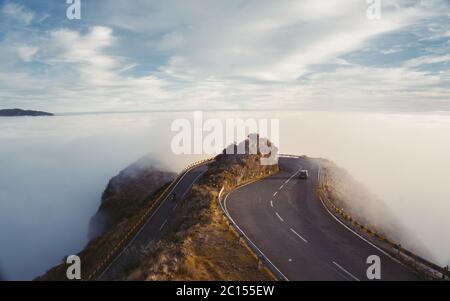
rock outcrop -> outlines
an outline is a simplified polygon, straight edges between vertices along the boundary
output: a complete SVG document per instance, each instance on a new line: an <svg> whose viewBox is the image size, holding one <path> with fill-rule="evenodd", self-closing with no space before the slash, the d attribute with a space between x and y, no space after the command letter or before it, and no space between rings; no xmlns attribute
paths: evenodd
<svg viewBox="0 0 450 301"><path fill-rule="evenodd" d="M102 196L101 204L97 212L91 220L89 230L88 236L90 240L104 233L110 229L112 225L119 223L121 220L132 215L146 203L149 196L162 186L175 178L177 174L160 170L154 167L150 158L146 156L126 168L110 180Z"/></svg>

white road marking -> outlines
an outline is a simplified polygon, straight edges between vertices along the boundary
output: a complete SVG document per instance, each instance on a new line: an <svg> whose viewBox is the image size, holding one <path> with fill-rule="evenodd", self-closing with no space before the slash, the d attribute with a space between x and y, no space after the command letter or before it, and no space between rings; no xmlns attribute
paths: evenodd
<svg viewBox="0 0 450 301"><path fill-rule="evenodd" d="M179 184L185 177L188 174L193 170L197 168L206 164L207 163L203 163L198 166L193 166L185 171L184 173L178 180L174 185L170 191L152 214L147 220L145 223L134 236L131 240L113 260L103 271L96 279L101 279L103 276L117 260L128 248L136 239L141 233L150 221L153 218L169 197L171 193L173 193Z"/></svg>
<svg viewBox="0 0 450 301"><path fill-rule="evenodd" d="M274 198L277 194L277 193L276 191L273 195Z"/></svg>
<svg viewBox="0 0 450 301"><path fill-rule="evenodd" d="M359 279L345 269L337 263L335 261L331 262L344 272L355 280L357 281L361 281Z"/></svg>
<svg viewBox="0 0 450 301"><path fill-rule="evenodd" d="M185 197L187 193L191 191L192 187L191 188L191 189L186 190L182 196L181 195L181 199L182 201ZM194 184L198 179L199 177L203 175L203 173L200 173L194 180L192 183Z"/></svg>
<svg viewBox="0 0 450 301"><path fill-rule="evenodd" d="M301 169L302 171L302 167L301 166L299 170L298 170L293 174L285 181L285 184L288 184L292 178L293 179L300 171Z"/></svg>
<svg viewBox="0 0 450 301"><path fill-rule="evenodd" d="M284 222L283 218L277 213L279 212L275 212L278 218L283 222Z"/></svg>
<svg viewBox="0 0 450 301"><path fill-rule="evenodd" d="M228 211L227 206L227 200L230 195L234 192L245 186L246 186L251 184L255 182L251 182L237 188L226 195L224 200L223 203L223 209L228 217L235 226L246 238L257 250L260 254L262 254L264 258L268 261L270 265L272 265L283 278L287 281L289 281L289 279L274 265L271 261L256 245L242 230L238 225L233 219ZM221 198L219 192L219 204ZM262 180L258 180L257 182L261 181ZM221 191L222 193L223 189L223 187Z"/></svg>
<svg viewBox="0 0 450 301"><path fill-rule="evenodd" d="M284 184L282 185L281 185L279 189L282 190L284 188Z"/></svg>
<svg viewBox="0 0 450 301"><path fill-rule="evenodd" d="M159 231L161 231L167 222L167 218L163 223L159 229Z"/></svg>
<svg viewBox="0 0 450 301"><path fill-rule="evenodd" d="M307 243L309 242L294 230L295 229L290 228L290 229L292 232L306 243Z"/></svg>
<svg viewBox="0 0 450 301"><path fill-rule="evenodd" d="M362 240L373 247L377 250L391 259L395 262L401 265L406 267L404 264L383 250L378 247L374 244L363 237L348 226L341 221L332 213L330 211L326 206L324 203L323 199L319 197L319 199L321 202L326 211L328 212L331 217L348 230L354 234Z"/></svg>
<svg viewBox="0 0 450 301"><path fill-rule="evenodd" d="M274 207L273 202L271 199L270 204L272 208Z"/></svg>
<svg viewBox="0 0 450 301"><path fill-rule="evenodd" d="M177 207L178 205L178 204L177 202L173 208L174 211Z"/></svg>

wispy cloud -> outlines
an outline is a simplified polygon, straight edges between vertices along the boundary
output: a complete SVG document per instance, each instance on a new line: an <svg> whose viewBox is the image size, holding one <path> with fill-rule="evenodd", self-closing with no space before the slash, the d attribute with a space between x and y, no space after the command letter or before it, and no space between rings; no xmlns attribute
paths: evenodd
<svg viewBox="0 0 450 301"><path fill-rule="evenodd" d="M1 11L4 17L14 20L20 23L25 25L29 25L33 19L34 17L34 13L30 10L24 6L20 4L12 2L7 2L2 6Z"/></svg>
<svg viewBox="0 0 450 301"><path fill-rule="evenodd" d="M29 30L40 29L32 34L19 29L4 29L0 35L1 55L5 63L0 69L0 77L7 80L1 83L0 101L10 105L29 102L31 106L52 110L145 109L246 108L288 108L307 109L311 108L349 110L405 110L408 106L413 110L450 110L450 103L442 100L450 90L447 65L449 17L450 4L443 0L407 1L383 1L382 18L376 22L366 18L367 2L355 0L326 1L322 0L288 1L205 1L197 0L186 2L171 0L140 1L134 6L118 0L105 1L84 3L82 22L75 23L68 22L63 15L55 17L45 5L39 6L40 15L48 16L33 27L33 12L23 4L8 2L2 7L17 11L9 17L27 20ZM386 61L385 56L395 56L396 61ZM404 38L397 40L390 38L394 33ZM41 87L40 96L36 97L36 87ZM38 81L32 89L28 84ZM377 52L377 58L367 48ZM435 37L432 42L426 39L431 36Z"/></svg>

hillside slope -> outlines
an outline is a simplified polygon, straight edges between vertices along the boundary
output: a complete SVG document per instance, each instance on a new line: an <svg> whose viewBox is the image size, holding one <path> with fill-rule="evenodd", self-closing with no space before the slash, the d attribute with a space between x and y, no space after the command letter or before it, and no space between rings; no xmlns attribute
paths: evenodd
<svg viewBox="0 0 450 301"><path fill-rule="evenodd" d="M217 155L215 162L209 165L208 170L194 186L191 192L184 201L176 221L179 225L177 229L163 239L155 242L142 252L141 258L134 268L130 268L118 278L130 280L268 280L273 280L272 276L264 269L258 269L257 261L230 230L217 205L217 197L221 188L231 189L247 182L273 174L278 172L278 165L268 166L262 166L260 163L261 155Z"/></svg>
<svg viewBox="0 0 450 301"><path fill-rule="evenodd" d="M272 276L264 269L260 269L256 259L230 230L217 205L217 196L223 186L230 189L244 183L278 172L278 165L264 166L260 164L262 154L248 154L248 141L244 141L247 153L240 155L218 155L192 189L180 205L180 211L173 217L174 225L173 230L162 238L153 242L144 250L129 251L130 254L139 254L138 258L133 258L128 266L114 275L113 280L273 280ZM139 213L147 209L167 185L161 187L143 200L130 202L127 199L139 200L135 193L141 185L118 185L113 178L105 191L104 200L100 212L108 212L111 208L115 208L116 215L110 215L107 223L106 232L95 239L79 254L85 270L92 270L122 238L139 217ZM36 280L65 280L66 264L61 264ZM134 179L140 183L146 172L133 174ZM123 174L115 178L123 178Z"/></svg>

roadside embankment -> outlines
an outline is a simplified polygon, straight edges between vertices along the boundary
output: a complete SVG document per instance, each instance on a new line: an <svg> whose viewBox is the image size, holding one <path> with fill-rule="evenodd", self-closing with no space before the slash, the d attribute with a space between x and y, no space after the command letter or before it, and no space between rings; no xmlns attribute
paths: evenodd
<svg viewBox="0 0 450 301"><path fill-rule="evenodd" d="M218 195L222 187L230 190L245 182L271 175L278 172L278 165L264 166L260 163L261 155L229 155L221 154L216 157L214 162L209 164L208 169L194 186L191 191L183 201L173 223L175 226L171 232L160 240L156 241L143 251L141 259L120 278L130 280L273 280L272 275L258 265L257 260L233 233L223 217L217 202Z"/></svg>

